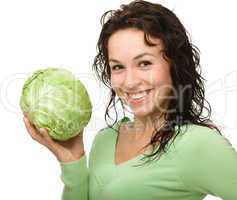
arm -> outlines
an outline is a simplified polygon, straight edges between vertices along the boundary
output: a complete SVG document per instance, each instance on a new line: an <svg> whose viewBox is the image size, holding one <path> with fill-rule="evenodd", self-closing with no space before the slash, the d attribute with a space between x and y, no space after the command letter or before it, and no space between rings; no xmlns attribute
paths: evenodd
<svg viewBox="0 0 237 200"><path fill-rule="evenodd" d="M88 200L88 179L89 171L86 164L86 154L85 154L78 160L66 163L60 162L62 172L61 177L62 180L64 184L64 187L62 196L62 200Z"/></svg>
<svg viewBox="0 0 237 200"><path fill-rule="evenodd" d="M33 139L49 149L56 157L60 163L62 170L62 174L61 178L64 183L64 189L62 199L65 200L75 200L79 198L81 200L88 200L88 170L86 164L86 157L84 152L83 135L83 131L76 136L66 141L56 141L51 138L48 133L47 129L39 129L41 130L36 129L34 125L30 123L27 117L27 113L24 113L24 121L27 131Z"/></svg>
<svg viewBox="0 0 237 200"><path fill-rule="evenodd" d="M220 197L224 200L237 200L237 193L236 189L237 185L237 153L236 151L225 137L220 135L217 131L207 128L196 128L187 135L182 143L182 147L178 154L179 155L178 160L181 178L186 186L192 191L201 193L205 194L209 194Z"/></svg>
<svg viewBox="0 0 237 200"><path fill-rule="evenodd" d="M88 200L90 195L89 194L90 190L89 189L89 178L90 174L89 173L90 169L93 165L93 162L96 150L96 143L100 134L98 132L95 137L93 141L89 156L89 167L87 167L87 157L85 153L80 159L70 162L60 162L62 174L61 173L61 178L64 184L64 187L62 196L62 200Z"/></svg>

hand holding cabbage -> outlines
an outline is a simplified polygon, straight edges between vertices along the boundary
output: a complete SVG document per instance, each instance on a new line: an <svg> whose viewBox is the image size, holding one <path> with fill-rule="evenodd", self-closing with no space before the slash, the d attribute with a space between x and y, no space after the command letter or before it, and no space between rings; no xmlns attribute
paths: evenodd
<svg viewBox="0 0 237 200"><path fill-rule="evenodd" d="M47 129L41 128L43 129L37 130L35 127L28 119L26 113L24 117L24 122L27 130L31 137L36 141L48 148L56 157L58 161L63 162L69 162L74 161L80 159L80 157L84 155L83 133L83 130L81 133L74 137L66 141L56 141L52 139L48 133Z"/></svg>
<svg viewBox="0 0 237 200"><path fill-rule="evenodd" d="M62 157L70 157L77 148L75 149L71 146L83 146L82 137L83 129L88 123L91 117L92 107L87 91L83 84L78 80L75 77L72 73L64 69L52 68L46 68L48 69L39 70L33 73L33 75L28 78L24 84L20 100L20 106L25 115L25 120L26 127L32 138L36 140L47 147L58 157L66 151L68 155ZM74 144L75 141L79 142L78 144ZM68 160L64 158L58 160Z"/></svg>

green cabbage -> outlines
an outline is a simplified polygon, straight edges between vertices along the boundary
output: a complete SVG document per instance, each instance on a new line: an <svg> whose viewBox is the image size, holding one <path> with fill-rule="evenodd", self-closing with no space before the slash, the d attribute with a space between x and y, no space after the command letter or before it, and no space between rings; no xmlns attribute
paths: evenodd
<svg viewBox="0 0 237 200"><path fill-rule="evenodd" d="M37 129L42 128L47 128L50 136L54 139L64 141L69 139L79 134L88 123L91 117L92 109L92 105L89 96L85 87L72 73L67 70L59 68L48 68L35 71L25 82L22 91L20 99L20 106L23 112L26 112L29 119L35 126Z"/></svg>

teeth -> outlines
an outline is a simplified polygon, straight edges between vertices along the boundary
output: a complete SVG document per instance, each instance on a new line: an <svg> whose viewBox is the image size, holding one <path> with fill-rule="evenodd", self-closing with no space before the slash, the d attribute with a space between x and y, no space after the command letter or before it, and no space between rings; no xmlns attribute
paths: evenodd
<svg viewBox="0 0 237 200"><path fill-rule="evenodd" d="M140 92L135 94L129 94L129 96L133 99L139 99L143 97L148 94L148 91L142 91L144 92Z"/></svg>

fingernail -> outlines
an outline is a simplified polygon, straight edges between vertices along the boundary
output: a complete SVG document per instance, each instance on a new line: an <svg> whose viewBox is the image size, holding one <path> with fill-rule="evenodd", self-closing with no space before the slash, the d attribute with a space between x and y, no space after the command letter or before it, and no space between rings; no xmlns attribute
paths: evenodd
<svg viewBox="0 0 237 200"><path fill-rule="evenodd" d="M41 133L45 133L45 131L46 133L45 128L39 128L39 130Z"/></svg>

